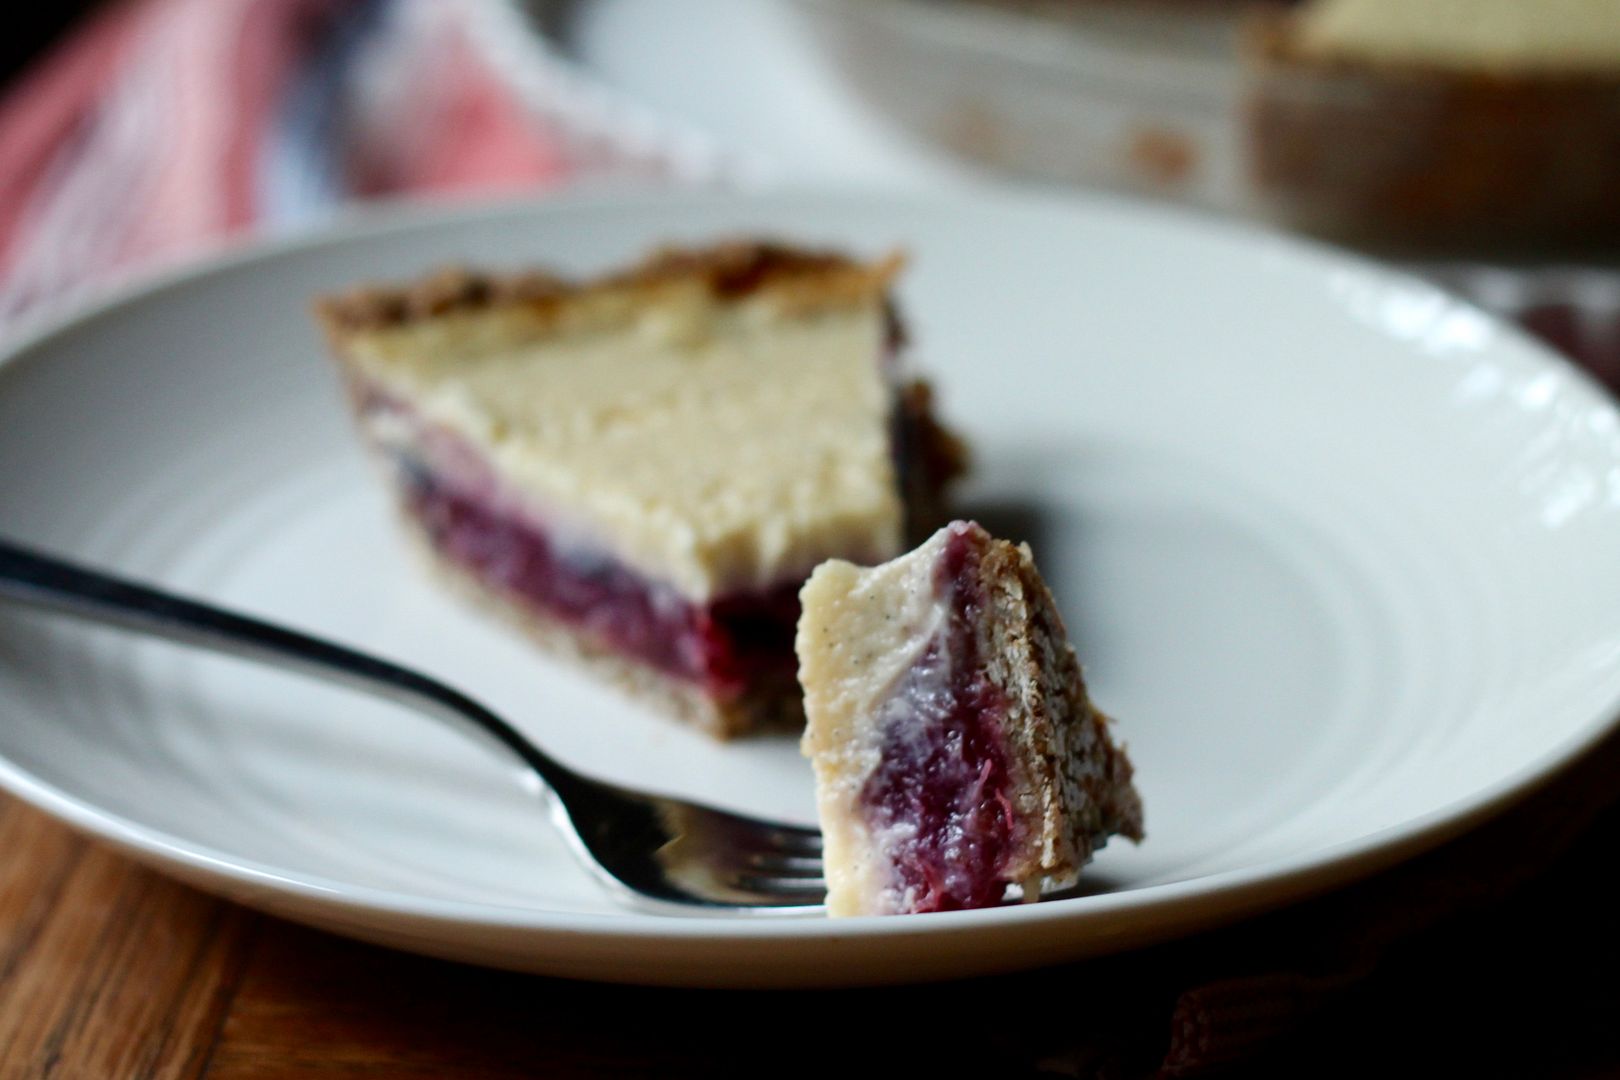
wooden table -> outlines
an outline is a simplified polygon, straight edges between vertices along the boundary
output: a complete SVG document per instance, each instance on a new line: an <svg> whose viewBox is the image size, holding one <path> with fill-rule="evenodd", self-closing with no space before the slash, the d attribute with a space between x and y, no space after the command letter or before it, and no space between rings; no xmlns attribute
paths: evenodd
<svg viewBox="0 0 1620 1080"><path fill-rule="evenodd" d="M211 1078L318 1077L755 1076L850 1073L848 1039L816 1040L819 1024L874 1033L874 1059L906 1076L1145 1075L1164 1057L1177 992L1213 977L1239 975L1278 947L1302 953L1298 992L1321 1002L1293 1032L1246 1049L1241 1075L1346 1075L1424 1071L1439 1075L1620 1076L1620 935L1607 874L1620 834L1620 812L1611 810L1536 879L1378 950L1368 937L1317 952L1308 943L1337 934L1360 904L1388 904L1388 885L1373 882L1227 931L1114 959L1023 975L922 987L781 993L678 991L602 986L487 971L366 946L269 918L170 882L0 795L0 1077ZM1466 842L1489 847L1489 834Z"/></svg>

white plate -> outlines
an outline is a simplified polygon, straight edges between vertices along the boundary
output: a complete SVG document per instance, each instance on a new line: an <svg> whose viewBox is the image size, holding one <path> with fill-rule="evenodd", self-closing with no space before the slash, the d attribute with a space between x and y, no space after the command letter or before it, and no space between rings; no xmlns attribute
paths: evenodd
<svg viewBox="0 0 1620 1080"><path fill-rule="evenodd" d="M933 198L813 196L633 198L390 215L215 264L87 313L21 346L0 372L0 532L379 651L466 687L582 769L776 815L809 817L810 775L789 737L718 746L628 705L435 592L397 547L382 495L358 452L305 306L315 291L455 260L602 269L663 240L762 230L875 251L903 243L916 258L902 289L921 360L979 453L965 507L1031 540L1070 621L1098 697L1132 747L1147 808L1147 843L1109 847L1089 872L1095 895L1027 907L899 919L770 921L656 918L620 911L573 866L507 763L429 721L337 690L46 616L0 611L0 781L22 797L184 879L283 915L374 941L468 961L571 976L695 985L838 984L966 975L1081 957L1180 935L1347 881L1439 841L1504 805L1603 734L1620 695L1620 418L1585 379L1515 333L1421 284L1342 256L1243 228L1123 204L983 194Z"/></svg>

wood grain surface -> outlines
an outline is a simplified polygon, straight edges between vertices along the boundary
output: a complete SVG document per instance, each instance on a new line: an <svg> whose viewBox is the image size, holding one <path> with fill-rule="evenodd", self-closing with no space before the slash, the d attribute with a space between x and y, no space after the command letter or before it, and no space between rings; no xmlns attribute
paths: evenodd
<svg viewBox="0 0 1620 1080"><path fill-rule="evenodd" d="M1620 809L1611 807L1528 881L1505 892L1489 884L1492 869L1524 854L1526 827L1541 831L1563 796L1554 788L1523 811L1380 879L1218 933L1100 961L1019 975L925 986L810 992L687 991L598 985L490 971L371 947L267 917L170 882L15 801L0 795L0 1078L206 1078L210 1080L635 1076L801 1076L858 1080L850 1055L881 1073L920 1077L1512 1075L1591 1077L1619 1075L1620 935L1607 874L1620 833ZM1198 1003L1238 1002L1219 1047L1202 1046L1196 1024ZM1253 1018L1280 1001L1299 1006L1287 1024L1256 1026ZM1619 757L1589 763L1588 779L1615 776Z"/></svg>
<svg viewBox="0 0 1620 1080"><path fill-rule="evenodd" d="M264 916L169 881L12 799L0 795L0 1077L261 1079L270 1077L369 1078L792 1075L818 1061L830 1066L846 1049L802 1040L803 1008L830 995L677 991L596 985L486 970L368 946ZM838 998L865 1011L894 992L852 990ZM983 1040L961 1060L1002 1060L1002 1044Z"/></svg>

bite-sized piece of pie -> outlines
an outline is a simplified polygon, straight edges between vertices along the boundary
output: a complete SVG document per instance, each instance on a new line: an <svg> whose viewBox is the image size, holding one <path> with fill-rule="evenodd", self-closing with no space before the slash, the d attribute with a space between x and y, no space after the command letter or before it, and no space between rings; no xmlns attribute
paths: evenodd
<svg viewBox="0 0 1620 1080"><path fill-rule="evenodd" d="M1026 899L1074 882L1083 864L1112 835L1142 838L1142 809L1125 752L1110 739L1109 722L1092 706L1060 616L1026 546L996 539L975 523L956 521L941 529L915 551L870 570L837 560L820 566L805 585L796 641L808 723L802 746L815 767L831 915L890 914L975 908L1000 904L1010 884L1021 885Z"/></svg>
<svg viewBox="0 0 1620 1080"><path fill-rule="evenodd" d="M909 524L937 512L943 487L962 465L962 447L933 420L927 387L904 377L897 355L902 336L887 293L901 260L870 262L764 244L730 244L707 249L663 252L628 272L582 283L538 273L505 277L453 270L404 287L371 287L324 299L317 308L344 372L360 429L393 473L404 516L443 569L539 636L719 736L800 713L792 649L799 586L814 566L830 556L875 563L902 551Z"/></svg>

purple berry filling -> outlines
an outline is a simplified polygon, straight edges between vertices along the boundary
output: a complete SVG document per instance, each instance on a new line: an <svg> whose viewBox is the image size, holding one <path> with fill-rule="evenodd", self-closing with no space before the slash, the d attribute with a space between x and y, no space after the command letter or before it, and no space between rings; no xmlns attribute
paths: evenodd
<svg viewBox="0 0 1620 1080"><path fill-rule="evenodd" d="M864 786L860 796L872 832L883 838L898 888L909 895L908 910L924 912L992 906L1000 903L1009 880L1005 872L1019 838L1019 827L1008 795L1010 779L1001 725L1007 709L1006 697L985 678L975 626L984 601L977 568L983 550L965 527L953 527L935 573L935 588L948 598L950 613L946 626L880 709L892 717L882 734L881 762Z"/></svg>
<svg viewBox="0 0 1620 1080"><path fill-rule="evenodd" d="M761 593L733 594L702 605L692 604L668 588L649 582L615 561L561 551L542 529L436 479L423 468L403 467L406 505L442 556L469 571L497 594L517 598L543 615L563 622L599 643L668 674L699 683L715 698L732 700L762 677L791 675L793 661L793 637L799 612L797 580Z"/></svg>

